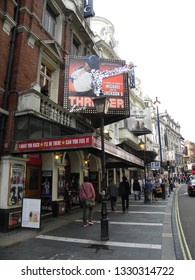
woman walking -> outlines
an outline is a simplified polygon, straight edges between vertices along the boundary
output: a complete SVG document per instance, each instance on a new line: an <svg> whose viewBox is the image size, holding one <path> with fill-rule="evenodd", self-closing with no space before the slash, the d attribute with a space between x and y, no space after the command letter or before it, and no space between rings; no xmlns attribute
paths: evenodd
<svg viewBox="0 0 195 280"><path fill-rule="evenodd" d="M92 183L89 182L89 180L88 176L85 176L84 178L84 182L81 184L79 192L80 199L82 203L83 209L83 226L86 227L89 225L93 225L92 216L93 212L93 208L95 204L95 191L93 186ZM89 200L91 203L91 205L89 205ZM88 216L88 221L87 219Z"/></svg>

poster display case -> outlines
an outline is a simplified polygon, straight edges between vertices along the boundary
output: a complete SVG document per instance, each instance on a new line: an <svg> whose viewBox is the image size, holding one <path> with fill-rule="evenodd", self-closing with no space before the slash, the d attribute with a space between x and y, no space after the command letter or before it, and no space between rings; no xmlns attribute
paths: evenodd
<svg viewBox="0 0 195 280"><path fill-rule="evenodd" d="M39 229L41 224L41 199L29 198L23 198L22 211L22 220L21 227L32 228L34 228Z"/></svg>

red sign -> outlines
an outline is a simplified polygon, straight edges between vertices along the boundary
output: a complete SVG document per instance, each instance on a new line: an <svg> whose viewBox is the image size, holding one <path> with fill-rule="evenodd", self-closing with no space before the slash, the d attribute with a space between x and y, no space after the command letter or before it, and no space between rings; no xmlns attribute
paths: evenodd
<svg viewBox="0 0 195 280"><path fill-rule="evenodd" d="M84 135L82 136L69 137L65 138L57 139L45 140L25 142L18 142L17 145L17 150L20 151L31 152L29 151L55 150L56 148L60 150L68 149L73 148L79 148L88 147L95 148L101 150L101 138L93 135ZM121 148L116 146L105 139L105 152L118 158L122 160L124 160L135 163L136 164L142 166L144 165L143 160L127 152Z"/></svg>
<svg viewBox="0 0 195 280"><path fill-rule="evenodd" d="M101 87L104 95L106 95L110 102L108 114L114 114L127 115L127 110L129 113L129 97L127 73L126 69L125 62L121 60L114 60L101 58L98 62L98 57L93 55L89 56L83 57L78 57L66 56L65 80L64 97L64 107L67 109L71 109L74 105L78 108L86 108L81 113L92 114L96 112L92 98L99 95L100 91ZM94 68L91 69L87 68L86 63L91 63ZM94 61L89 59L94 57ZM98 67L96 64L98 63Z"/></svg>
<svg viewBox="0 0 195 280"><path fill-rule="evenodd" d="M71 137L66 138L54 139L46 140L22 142L18 142L17 145L17 150L20 151L48 150L52 150L58 148L63 148L82 147L87 147L92 145L92 136L85 136L87 135L83 136Z"/></svg>

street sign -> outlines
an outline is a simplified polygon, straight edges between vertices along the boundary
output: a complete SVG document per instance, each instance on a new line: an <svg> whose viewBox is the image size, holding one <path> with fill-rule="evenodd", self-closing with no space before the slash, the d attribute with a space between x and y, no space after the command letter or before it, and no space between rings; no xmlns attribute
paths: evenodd
<svg viewBox="0 0 195 280"><path fill-rule="evenodd" d="M160 162L151 162L151 169L160 169Z"/></svg>

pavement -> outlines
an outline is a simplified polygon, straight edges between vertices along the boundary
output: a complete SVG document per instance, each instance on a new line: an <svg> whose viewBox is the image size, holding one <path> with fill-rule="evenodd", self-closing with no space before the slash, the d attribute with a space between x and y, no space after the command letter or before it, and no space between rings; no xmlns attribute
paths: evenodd
<svg viewBox="0 0 195 280"><path fill-rule="evenodd" d="M149 204L145 204L143 198L135 201L133 195L130 196L130 205L128 210L124 214L121 210L121 203L120 198L118 198L115 212L111 212L109 200L107 204L109 223L109 241L100 241L101 222L100 224L101 210L101 204L99 203L95 206L93 216L95 225L82 228L82 209L78 207L72 210L72 213L59 216L50 215L42 218L40 229L19 228L13 229L5 233L0 232L0 260L13 259L94 259L106 259L110 260L114 259L139 260L175 260L176 258L173 234L173 225L172 221L174 213L173 209L174 205L175 190L166 200L159 199L159 201ZM17 254L20 249L20 256Z"/></svg>

